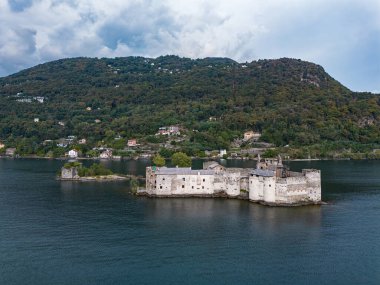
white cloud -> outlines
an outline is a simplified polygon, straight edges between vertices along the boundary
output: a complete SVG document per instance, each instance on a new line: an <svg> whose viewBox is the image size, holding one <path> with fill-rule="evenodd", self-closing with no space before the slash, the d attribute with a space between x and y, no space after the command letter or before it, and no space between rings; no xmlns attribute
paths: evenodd
<svg viewBox="0 0 380 285"><path fill-rule="evenodd" d="M380 88L379 84L380 71L374 64L380 60L379 41L373 40L380 37L380 2L376 0L359 1L351 0L233 0L197 0L189 1L167 0L114 0L110 1L98 0L0 0L0 75L5 75L42 62L65 57L82 56L119 56L140 55L153 57L166 54L176 54L190 57L225 56L241 61L249 61L260 58L295 57L319 63L336 78L354 89L376 90ZM353 60L361 53L360 60ZM354 70L360 70L361 74L356 74Z"/></svg>

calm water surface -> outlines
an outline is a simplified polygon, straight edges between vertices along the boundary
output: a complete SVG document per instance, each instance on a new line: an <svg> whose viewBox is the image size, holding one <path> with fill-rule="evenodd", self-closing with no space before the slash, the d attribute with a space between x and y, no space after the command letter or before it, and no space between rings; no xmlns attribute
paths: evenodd
<svg viewBox="0 0 380 285"><path fill-rule="evenodd" d="M129 184L124 182L106 183L79 183L55 181L55 174L64 162L39 160L9 160L1 159L0 167L0 284L241 284L380 284L380 161L344 161L290 162L292 169L311 168L322 169L323 189L323 198L330 205L296 208L269 208L244 201L220 199L151 199L132 196L129 192ZM139 174L144 172L147 161L131 161L127 162L109 162L108 166L119 172ZM227 165L252 167L255 163L247 161L229 161ZM200 167L200 162L194 162L196 167Z"/></svg>

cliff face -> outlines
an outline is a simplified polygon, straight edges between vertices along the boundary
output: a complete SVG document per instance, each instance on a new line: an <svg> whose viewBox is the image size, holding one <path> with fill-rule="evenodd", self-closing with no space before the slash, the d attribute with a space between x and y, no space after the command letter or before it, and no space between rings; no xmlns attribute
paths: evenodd
<svg viewBox="0 0 380 285"><path fill-rule="evenodd" d="M368 143L380 142L380 97L369 93L354 93L329 76L320 65L293 59L261 60L242 64L226 58L210 58L194 60L172 56L154 58L131 57L110 59L77 58L60 60L40 65L0 79L0 138L28 138L40 141L74 135L99 141L105 138L108 131L123 133L127 136L142 136L154 134L160 126L180 124L191 130L198 130L191 140L209 148L224 147L243 131L251 129L261 132L263 140L280 145L292 144L307 145L320 142L341 140ZM39 118L39 123L34 122L34 118Z"/></svg>

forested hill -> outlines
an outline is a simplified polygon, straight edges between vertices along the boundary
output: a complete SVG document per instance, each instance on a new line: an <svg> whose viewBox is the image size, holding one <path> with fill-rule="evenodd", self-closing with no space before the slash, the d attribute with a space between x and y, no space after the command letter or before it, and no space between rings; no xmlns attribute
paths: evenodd
<svg viewBox="0 0 380 285"><path fill-rule="evenodd" d="M130 57L110 59L78 58L64 59L40 65L0 79L0 139L5 141L25 137L40 141L74 135L100 141L111 131L124 137L142 137L154 134L160 126L179 124L190 130L197 130L191 139L206 148L225 147L235 138L248 129L263 132L262 140L280 145L308 145L325 141L353 141L363 143L380 143L380 96L369 93L355 93L346 88L327 74L322 67L312 63L294 59L261 60L248 63L238 63L228 58L208 58L196 60L174 56L163 56L156 58ZM39 123L34 122L34 118L39 118Z"/></svg>

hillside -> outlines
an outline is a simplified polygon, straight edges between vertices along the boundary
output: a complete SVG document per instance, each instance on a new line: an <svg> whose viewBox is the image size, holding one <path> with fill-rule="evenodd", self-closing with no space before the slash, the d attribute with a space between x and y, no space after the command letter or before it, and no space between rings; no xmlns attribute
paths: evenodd
<svg viewBox="0 0 380 285"><path fill-rule="evenodd" d="M76 58L59 60L40 65L0 79L0 140L14 144L22 138L29 138L29 142L37 144L45 140L52 140L71 135L87 138L92 144L115 135L142 138L154 134L160 126L179 124L189 130L198 130L191 134L190 141L200 149L215 149L229 146L234 138L241 137L243 132L250 129L262 132L262 140L280 146L289 145L294 146L309 145L327 142L347 141L363 144L380 143L380 96L369 93L353 93L328 75L321 66L295 59L260 60L249 63L238 63L228 58L208 58L195 60L173 56L163 56L156 58L130 57L110 59ZM38 118L40 122L34 122L34 118Z"/></svg>

